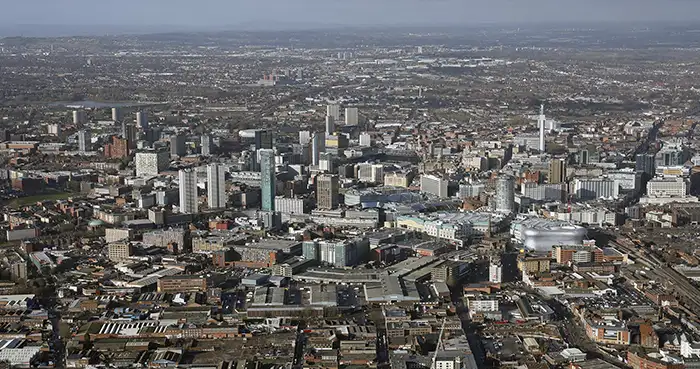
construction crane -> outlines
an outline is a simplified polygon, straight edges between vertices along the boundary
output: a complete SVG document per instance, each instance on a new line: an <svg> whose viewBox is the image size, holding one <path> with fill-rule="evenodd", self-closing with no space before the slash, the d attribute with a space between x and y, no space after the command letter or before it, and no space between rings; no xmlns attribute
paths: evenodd
<svg viewBox="0 0 700 369"><path fill-rule="evenodd" d="M431 364L431 369L436 369L436 365L437 355L439 350L442 345L442 339L446 322L446 318L443 318L443 320L441 328L439 334L438 340Z"/></svg>

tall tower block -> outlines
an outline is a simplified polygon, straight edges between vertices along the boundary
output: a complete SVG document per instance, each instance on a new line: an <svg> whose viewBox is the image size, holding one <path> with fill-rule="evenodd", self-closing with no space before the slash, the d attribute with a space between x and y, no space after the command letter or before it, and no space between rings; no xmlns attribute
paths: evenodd
<svg viewBox="0 0 700 369"><path fill-rule="evenodd" d="M544 105L543 103L540 107L540 113L538 118L539 136L539 151L542 153L546 152L545 151L545 131L546 119L544 113Z"/></svg>

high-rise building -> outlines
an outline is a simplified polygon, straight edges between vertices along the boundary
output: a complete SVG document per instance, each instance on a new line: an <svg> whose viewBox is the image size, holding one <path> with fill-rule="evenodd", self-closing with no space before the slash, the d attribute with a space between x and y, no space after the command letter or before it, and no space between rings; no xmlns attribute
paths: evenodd
<svg viewBox="0 0 700 369"><path fill-rule="evenodd" d="M260 129L255 131L254 142L255 146L255 150L266 149L273 149L273 131L265 129Z"/></svg>
<svg viewBox="0 0 700 369"><path fill-rule="evenodd" d="M545 132L546 118L544 112L544 105L543 103L540 107L540 113L538 117L539 139L539 152L544 153L546 148L545 145Z"/></svg>
<svg viewBox="0 0 700 369"><path fill-rule="evenodd" d="M122 138L126 139L128 142L129 148L132 149L136 148L137 135L137 131L134 125L128 124L124 121L122 121Z"/></svg>
<svg viewBox="0 0 700 369"><path fill-rule="evenodd" d="M334 118L334 121L339 121L340 119L340 106L336 104L329 104L328 103L327 108L326 116L330 116Z"/></svg>
<svg viewBox="0 0 700 369"><path fill-rule="evenodd" d="M169 162L169 157L167 152L161 151L156 152L152 151L153 152L139 152L135 154L136 176L153 176L157 175L162 171L168 168Z"/></svg>
<svg viewBox="0 0 700 369"><path fill-rule="evenodd" d="M384 183L384 167L382 164L360 163L355 165L355 178L362 182L379 183Z"/></svg>
<svg viewBox="0 0 700 369"><path fill-rule="evenodd" d="M78 143L79 151L82 152L86 152L91 151L92 147L91 146L91 136L90 131L86 130L82 130L78 131Z"/></svg>
<svg viewBox="0 0 700 369"><path fill-rule="evenodd" d="M490 259L489 268L489 282L494 283L501 283L502 281L502 266L500 262L500 260L495 260L492 258Z"/></svg>
<svg viewBox="0 0 700 369"><path fill-rule="evenodd" d="M330 135L334 134L335 130L335 121L333 116L326 116L325 119L325 129L326 135Z"/></svg>
<svg viewBox="0 0 700 369"><path fill-rule="evenodd" d="M357 125L359 121L358 110L357 108L346 108L345 111L345 124L348 125Z"/></svg>
<svg viewBox="0 0 700 369"><path fill-rule="evenodd" d="M369 133L365 132L364 132L359 135L359 145L362 146L370 147L371 145L371 136Z"/></svg>
<svg viewBox="0 0 700 369"><path fill-rule="evenodd" d="M321 152L325 152L325 134L320 133L316 132L318 133L314 133L312 140L312 166L319 166L320 154Z"/></svg>
<svg viewBox="0 0 700 369"><path fill-rule="evenodd" d="M50 135L56 136L60 136L62 131L60 125L58 124L49 124L47 127L47 133Z"/></svg>
<svg viewBox="0 0 700 369"><path fill-rule="evenodd" d="M181 213L198 213L197 180L197 176L195 170L191 169L183 169L179 171L179 209Z"/></svg>
<svg viewBox="0 0 700 369"><path fill-rule="evenodd" d="M112 136L112 143L107 143L104 147L104 156L108 158L124 158L129 156L130 152L127 138L126 139L115 136Z"/></svg>
<svg viewBox="0 0 700 369"><path fill-rule="evenodd" d="M146 112L141 111L137 111L139 112L136 112L136 127L137 127L141 130L147 130L149 127L149 125Z"/></svg>
<svg viewBox="0 0 700 369"><path fill-rule="evenodd" d="M203 135L200 137L200 141L201 153L203 156L207 156L211 155L211 149L213 144L212 141L211 136L207 135Z"/></svg>
<svg viewBox="0 0 700 369"><path fill-rule="evenodd" d="M186 155L186 141L185 143L186 137L183 135L178 133L170 137L170 155L173 156L178 156L178 157Z"/></svg>
<svg viewBox="0 0 700 369"><path fill-rule="evenodd" d="M317 208L322 209L333 209L337 207L339 202L339 179L337 175L324 174L319 176L317 179Z"/></svg>
<svg viewBox="0 0 700 369"><path fill-rule="evenodd" d="M85 111L81 110L77 110L73 111L73 124L77 126L80 126L85 124L87 119L87 116Z"/></svg>
<svg viewBox="0 0 700 369"><path fill-rule="evenodd" d="M276 180L275 173L275 158L273 150L263 149L260 152L261 184L262 210L268 212L274 212L275 210Z"/></svg>
<svg viewBox="0 0 700 369"><path fill-rule="evenodd" d="M421 192L429 193L437 196L441 198L445 198L448 197L448 180L432 175L422 175L421 178Z"/></svg>
<svg viewBox="0 0 700 369"><path fill-rule="evenodd" d="M123 117L122 114L121 109L117 107L113 107L111 110L112 121L117 122L122 121Z"/></svg>
<svg viewBox="0 0 700 369"><path fill-rule="evenodd" d="M515 205L515 180L513 176L506 174L499 174L496 184L495 209L497 212L508 213L512 213Z"/></svg>
<svg viewBox="0 0 700 369"><path fill-rule="evenodd" d="M566 161L559 159L552 159L549 164L549 168L548 179L550 184L556 184L566 182Z"/></svg>
<svg viewBox="0 0 700 369"><path fill-rule="evenodd" d="M319 161L318 169L321 171L332 173L334 170L334 158L332 154L327 152L325 152L320 154Z"/></svg>
<svg viewBox="0 0 700 369"><path fill-rule="evenodd" d="M309 143L311 139L311 132L307 130L303 130L305 131L299 131L299 144L303 146Z"/></svg>
<svg viewBox="0 0 700 369"><path fill-rule="evenodd" d="M635 172L640 173L646 173L649 177L653 177L655 173L655 155L648 153L642 153L636 155L635 160Z"/></svg>
<svg viewBox="0 0 700 369"><path fill-rule="evenodd" d="M215 163L207 166L207 179L208 207L212 209L225 208L227 202L225 184L225 172L223 167Z"/></svg>

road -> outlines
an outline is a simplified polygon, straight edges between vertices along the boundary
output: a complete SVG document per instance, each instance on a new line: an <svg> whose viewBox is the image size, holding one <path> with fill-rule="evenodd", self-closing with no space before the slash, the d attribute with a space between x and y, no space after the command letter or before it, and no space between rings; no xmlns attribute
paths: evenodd
<svg viewBox="0 0 700 369"><path fill-rule="evenodd" d="M478 368L483 368L484 366L486 357L481 340L477 332L474 328L469 317L468 310L461 298L453 298L453 303L456 307L456 311L460 319L462 327L468 341L471 350Z"/></svg>
<svg viewBox="0 0 700 369"><path fill-rule="evenodd" d="M386 330L378 327L377 332L376 344L377 364L377 368L390 368L388 341Z"/></svg>
<svg viewBox="0 0 700 369"><path fill-rule="evenodd" d="M303 367L304 363L304 354L306 341L306 337L304 333L304 325L300 323L297 329L295 342L294 349L294 356L292 366L294 369L298 369Z"/></svg>

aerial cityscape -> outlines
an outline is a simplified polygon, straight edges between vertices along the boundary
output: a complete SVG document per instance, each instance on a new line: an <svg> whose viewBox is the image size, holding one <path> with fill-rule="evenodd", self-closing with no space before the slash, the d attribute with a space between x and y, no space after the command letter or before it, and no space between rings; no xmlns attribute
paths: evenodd
<svg viewBox="0 0 700 369"><path fill-rule="evenodd" d="M700 368L700 139L695 131L700 118L700 42L696 24L614 24L590 26L362 27L282 31L253 30L0 38L0 368L379 369L475 369L480 368L663 369Z"/></svg>

